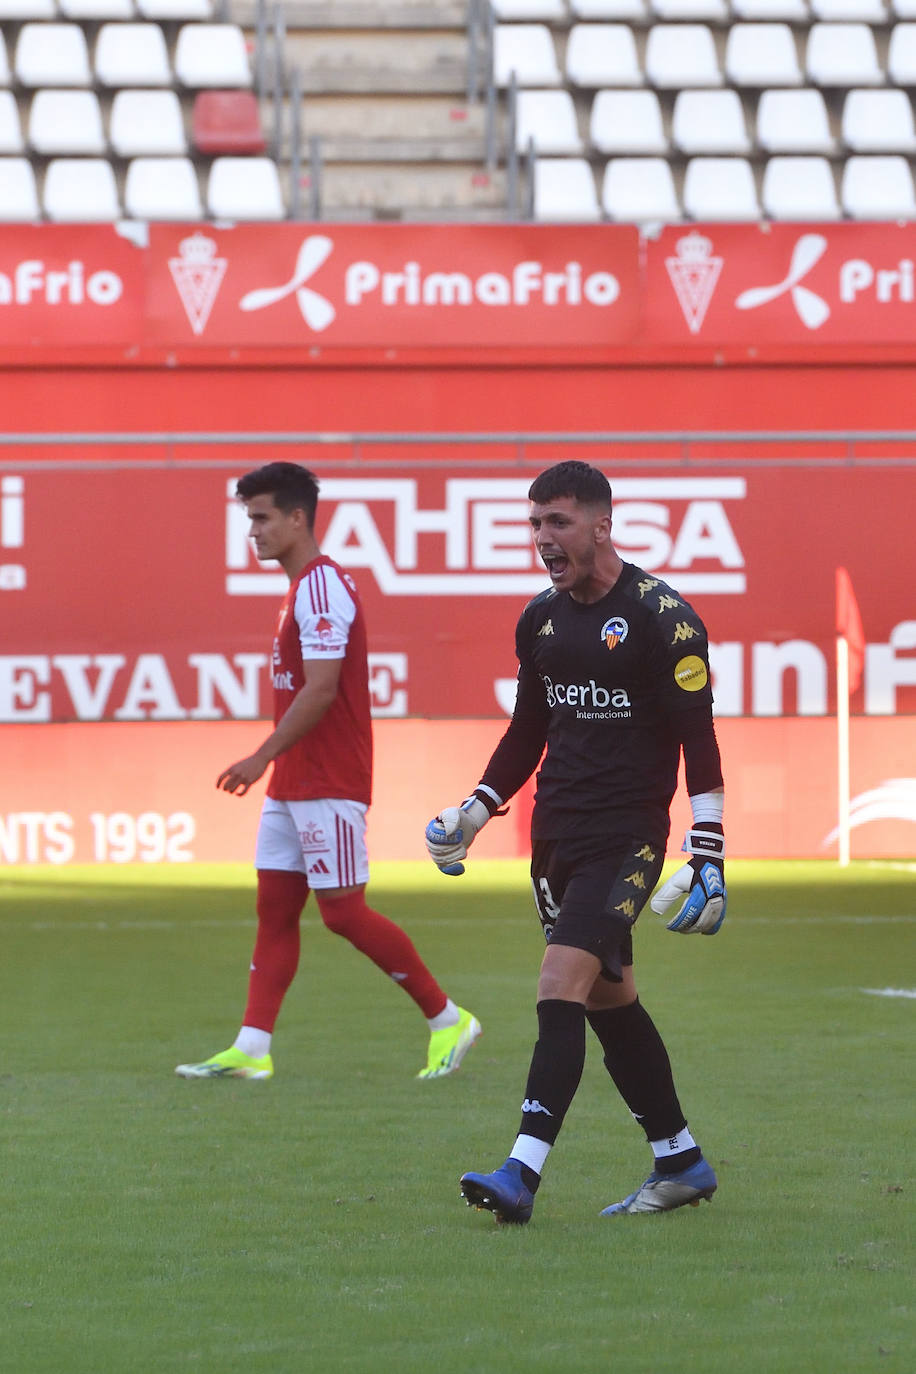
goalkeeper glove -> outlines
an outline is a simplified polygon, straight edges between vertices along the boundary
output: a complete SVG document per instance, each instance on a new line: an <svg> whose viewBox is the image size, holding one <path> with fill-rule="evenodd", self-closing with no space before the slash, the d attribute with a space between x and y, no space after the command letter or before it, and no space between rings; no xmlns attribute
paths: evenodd
<svg viewBox="0 0 916 1374"><path fill-rule="evenodd" d="M490 812L482 800L473 795L456 807L446 807L428 823L425 834L426 846L431 858L444 873L457 876L465 871L461 860L467 857L468 848L478 833L490 819Z"/></svg>
<svg viewBox="0 0 916 1374"><path fill-rule="evenodd" d="M649 904L658 915L666 915L673 903L686 893L685 899L674 917L667 924L667 930L679 933L700 933L713 936L720 928L726 916L727 896L724 877L724 837L721 826L716 823L707 822L699 824L687 832L682 849L693 857L658 890Z"/></svg>

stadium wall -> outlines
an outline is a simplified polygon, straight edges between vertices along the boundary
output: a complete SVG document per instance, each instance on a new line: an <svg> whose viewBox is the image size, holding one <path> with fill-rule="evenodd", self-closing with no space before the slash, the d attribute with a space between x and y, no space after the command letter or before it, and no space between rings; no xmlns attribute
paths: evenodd
<svg viewBox="0 0 916 1374"><path fill-rule="evenodd" d="M391 226L243 231L156 226L145 240L59 226L0 233L0 383L4 400L0 487L0 863L234 860L250 853L256 808L216 794L211 782L226 761L247 752L268 709L265 646L282 580L253 561L230 489L238 472L274 457L293 456L316 467L324 482L320 532L328 550L355 571L368 610L377 737L377 782L371 834L375 857L414 858L428 811L470 787L512 708L513 626L521 604L542 585L525 527L525 491L533 474L560 457L585 457L605 468L615 487L615 536L624 554L685 592L710 626L719 727L728 772L730 852L791 857L835 855L836 769L833 591L836 566L850 569L868 639L862 684L852 696L853 856L913 856L916 830L916 615L910 529L913 494L912 252L916 231L843 225L702 228L645 241L629 228ZM481 853L523 854L529 798L517 799L510 817L481 836ZM686 821L682 799L674 812L675 837Z"/></svg>

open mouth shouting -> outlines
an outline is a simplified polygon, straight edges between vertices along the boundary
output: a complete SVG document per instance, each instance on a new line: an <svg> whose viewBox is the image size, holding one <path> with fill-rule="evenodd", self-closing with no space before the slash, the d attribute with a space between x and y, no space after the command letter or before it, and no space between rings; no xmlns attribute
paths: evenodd
<svg viewBox="0 0 916 1374"><path fill-rule="evenodd" d="M561 553L548 553L541 551L541 556L552 582L556 583L563 577L569 566L569 561L566 555Z"/></svg>

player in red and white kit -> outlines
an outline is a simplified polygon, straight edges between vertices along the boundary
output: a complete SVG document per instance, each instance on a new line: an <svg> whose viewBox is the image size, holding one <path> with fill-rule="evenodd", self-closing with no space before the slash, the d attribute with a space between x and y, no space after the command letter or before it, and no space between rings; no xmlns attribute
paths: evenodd
<svg viewBox="0 0 916 1374"><path fill-rule="evenodd" d="M482 1028L476 1018L447 997L402 929L366 904L365 889L369 874L365 824L372 786L372 745L366 631L357 589L351 577L321 551L313 533L319 481L306 467L276 461L247 474L237 484L236 493L246 507L258 559L279 561L291 583L280 611L272 653L275 728L255 753L225 768L216 786L241 797L274 764L259 824L256 848L258 926L243 1024L232 1047L200 1063L178 1065L175 1073L186 1078L237 1077L256 1080L272 1077L271 1037L284 996L296 973L300 947L300 915L312 889L324 924L372 960L414 999L428 1022L430 1037L427 1063L417 1077L435 1079L455 1071Z"/></svg>

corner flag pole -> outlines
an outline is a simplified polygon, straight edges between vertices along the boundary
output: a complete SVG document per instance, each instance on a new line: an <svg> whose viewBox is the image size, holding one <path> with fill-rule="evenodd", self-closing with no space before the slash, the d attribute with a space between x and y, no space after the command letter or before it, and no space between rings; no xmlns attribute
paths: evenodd
<svg viewBox="0 0 916 1374"><path fill-rule="evenodd" d="M848 571L839 566L836 570L836 647L838 779L838 862L841 867L849 866L851 825L850 810L850 719L849 698L862 681L865 652L864 634L858 606Z"/></svg>
<svg viewBox="0 0 916 1374"><path fill-rule="evenodd" d="M850 750L849 673L849 643L843 635L838 635L836 642L837 714L838 772L838 861L841 868L850 864Z"/></svg>

